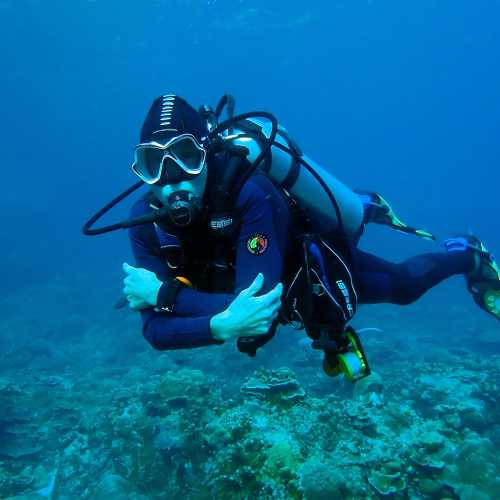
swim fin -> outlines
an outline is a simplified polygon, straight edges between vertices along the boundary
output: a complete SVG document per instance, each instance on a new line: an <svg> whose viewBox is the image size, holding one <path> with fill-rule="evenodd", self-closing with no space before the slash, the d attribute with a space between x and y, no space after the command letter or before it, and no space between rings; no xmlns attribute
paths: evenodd
<svg viewBox="0 0 500 500"><path fill-rule="evenodd" d="M448 239L445 242L445 248L447 252L465 251L470 251L474 252L475 261L473 270L465 275L468 290L479 307L500 321L500 269L495 259L480 240L476 237L472 235L466 235Z"/></svg>
<svg viewBox="0 0 500 500"><path fill-rule="evenodd" d="M365 221L389 226L398 231L418 236L425 239L435 241L436 237L432 233L420 228L415 228L406 224L397 216L392 208L386 200L379 194L372 192L357 191L357 194L361 197L365 210Z"/></svg>

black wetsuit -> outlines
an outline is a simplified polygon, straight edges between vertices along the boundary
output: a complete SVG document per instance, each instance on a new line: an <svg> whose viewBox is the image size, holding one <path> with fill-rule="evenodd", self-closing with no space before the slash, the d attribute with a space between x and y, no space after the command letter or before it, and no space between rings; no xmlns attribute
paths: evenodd
<svg viewBox="0 0 500 500"><path fill-rule="evenodd" d="M143 334L154 348L163 350L195 347L216 344L210 332L210 318L225 309L238 293L252 282L258 272L262 272L265 278L264 291L268 291L284 278L287 259L294 230L288 204L283 195L264 175L258 174L249 179L241 190L236 202L235 214L239 221L238 228L229 244L233 251L232 263L234 267L229 293L221 293L211 288L208 271L214 243L209 230L203 223L182 233L174 229L162 230L152 224L137 226L131 229L130 235L137 266L145 268L156 273L159 279L164 280L170 277L181 275L191 280L196 288L184 288L178 293L172 313L159 308L147 308L141 312L143 321ZM430 253L411 258L399 264L391 263L353 247L349 249L347 261L357 288L359 303L379 303L410 304L428 290L450 276L467 272L473 266L473 258L469 252L443 253ZM181 255L184 264L176 269L165 256L164 249L172 250ZM152 210L142 198L134 206L131 217L138 217ZM268 336L261 337L262 343L274 334L274 325Z"/></svg>

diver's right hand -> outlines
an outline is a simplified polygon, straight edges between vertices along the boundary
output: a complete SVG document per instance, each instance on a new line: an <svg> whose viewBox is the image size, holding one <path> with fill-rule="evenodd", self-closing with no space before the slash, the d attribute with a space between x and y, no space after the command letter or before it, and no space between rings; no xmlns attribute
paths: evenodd
<svg viewBox="0 0 500 500"><path fill-rule="evenodd" d="M267 334L281 307L281 296L283 289L282 283L278 283L272 290L265 294L260 296L255 296L262 288L264 281L263 273L259 273L251 285L246 289L240 292L227 309L211 318L210 323L212 335L216 340L224 341L234 338Z"/></svg>

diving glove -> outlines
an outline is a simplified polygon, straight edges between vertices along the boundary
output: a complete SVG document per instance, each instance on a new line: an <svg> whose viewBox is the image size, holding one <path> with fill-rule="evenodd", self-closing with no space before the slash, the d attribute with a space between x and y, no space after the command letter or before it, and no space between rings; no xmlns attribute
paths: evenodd
<svg viewBox="0 0 500 500"><path fill-rule="evenodd" d="M395 213L390 205L383 197L376 193L370 192L356 191L362 200L365 211L365 223L372 222L383 225L386 225L396 230L406 233L412 234L430 240L435 241L436 237L431 233L423 229L412 227L403 222Z"/></svg>
<svg viewBox="0 0 500 500"><path fill-rule="evenodd" d="M468 290L472 295L474 300L480 308L500 320L500 269L492 254L487 249L481 241L476 237L471 235L466 235L449 239L445 241L445 248L447 252L466 251L472 251L474 255L474 266L472 270L465 275Z"/></svg>

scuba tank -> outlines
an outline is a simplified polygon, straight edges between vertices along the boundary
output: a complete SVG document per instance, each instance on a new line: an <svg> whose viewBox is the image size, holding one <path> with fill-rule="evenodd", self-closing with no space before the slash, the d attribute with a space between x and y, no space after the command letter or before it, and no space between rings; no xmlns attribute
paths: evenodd
<svg viewBox="0 0 500 500"><path fill-rule="evenodd" d="M351 190L322 167L303 154L297 145L289 136L285 128L279 125L276 137L260 170L266 173L274 184L288 193L308 215L311 222L311 229L315 232L341 232L346 236L352 236L358 233L363 223L364 210L360 198ZM265 143L270 138L270 130L269 123L257 118L250 118L233 124L233 133L224 135L225 141L229 141L234 145L247 149L247 160L253 163L262 151ZM328 189L336 201L337 209L333 209ZM326 184L328 190L324 189Z"/></svg>

